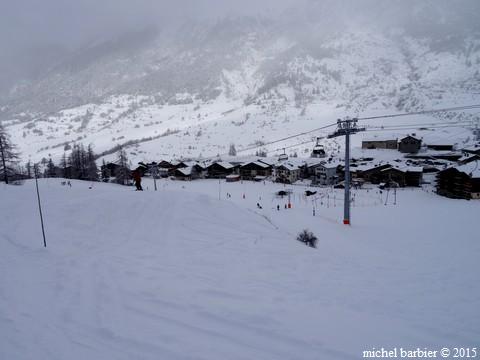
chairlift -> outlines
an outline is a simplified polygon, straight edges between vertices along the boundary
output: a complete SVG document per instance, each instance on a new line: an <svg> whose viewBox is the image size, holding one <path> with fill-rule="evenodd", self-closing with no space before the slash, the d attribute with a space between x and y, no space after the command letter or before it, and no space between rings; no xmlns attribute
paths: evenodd
<svg viewBox="0 0 480 360"><path fill-rule="evenodd" d="M283 148L284 153L279 156L278 161L284 161L288 160L288 156L285 151L285 148Z"/></svg>
<svg viewBox="0 0 480 360"><path fill-rule="evenodd" d="M311 158L322 158L326 157L326 153L323 145L320 144L321 137L317 137L316 144L313 149L311 153Z"/></svg>

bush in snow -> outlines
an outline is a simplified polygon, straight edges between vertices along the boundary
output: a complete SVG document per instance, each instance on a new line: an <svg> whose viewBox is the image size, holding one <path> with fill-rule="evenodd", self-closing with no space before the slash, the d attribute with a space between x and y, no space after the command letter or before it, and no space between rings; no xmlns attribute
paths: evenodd
<svg viewBox="0 0 480 360"><path fill-rule="evenodd" d="M316 236L311 232L305 229L297 236L297 240L313 248L316 248L316 244L318 240Z"/></svg>

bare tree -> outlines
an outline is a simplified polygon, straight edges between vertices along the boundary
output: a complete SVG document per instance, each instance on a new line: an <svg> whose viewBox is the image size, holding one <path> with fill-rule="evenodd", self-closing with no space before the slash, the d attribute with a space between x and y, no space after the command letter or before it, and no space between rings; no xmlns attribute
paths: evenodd
<svg viewBox="0 0 480 360"><path fill-rule="evenodd" d="M4 127L0 124L0 173L0 178L8 184L10 176L15 174L15 166L19 160L19 155L16 150L16 146L12 143L9 136Z"/></svg>

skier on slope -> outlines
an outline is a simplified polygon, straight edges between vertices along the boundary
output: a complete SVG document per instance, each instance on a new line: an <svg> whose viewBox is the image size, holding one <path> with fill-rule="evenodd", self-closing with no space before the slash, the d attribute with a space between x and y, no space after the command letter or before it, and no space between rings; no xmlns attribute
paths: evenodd
<svg viewBox="0 0 480 360"><path fill-rule="evenodd" d="M135 170L134 172L133 170L132 176L135 182L136 190L139 191L143 191L143 189L141 185L141 176L139 172L140 171Z"/></svg>

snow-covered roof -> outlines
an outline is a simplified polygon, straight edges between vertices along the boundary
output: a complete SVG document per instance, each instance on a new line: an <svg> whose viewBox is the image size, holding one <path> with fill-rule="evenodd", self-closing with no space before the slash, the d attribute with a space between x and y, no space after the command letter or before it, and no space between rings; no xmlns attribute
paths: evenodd
<svg viewBox="0 0 480 360"><path fill-rule="evenodd" d="M177 171L186 176L190 176L192 173L192 168L190 165L189 167L181 168L177 169Z"/></svg>
<svg viewBox="0 0 480 360"><path fill-rule="evenodd" d="M267 164L271 166L272 166L276 163L278 159L268 158L257 158L257 161L261 162L265 164Z"/></svg>
<svg viewBox="0 0 480 360"><path fill-rule="evenodd" d="M393 141L397 141L397 138L395 137L390 137L388 136L384 137L370 136L366 136L362 138L363 143L364 142L378 142Z"/></svg>
<svg viewBox="0 0 480 360"><path fill-rule="evenodd" d="M325 161L325 159L317 158L306 158L299 161L301 161L309 167L314 166L316 166L320 164Z"/></svg>
<svg viewBox="0 0 480 360"><path fill-rule="evenodd" d="M387 165L389 164L374 163L376 164L371 163L370 164L358 165L360 166L353 167L352 165L351 170L352 171L366 171L374 169L380 166Z"/></svg>
<svg viewBox="0 0 480 360"><path fill-rule="evenodd" d="M425 141L426 145L429 146L451 146L455 145L450 141L446 141L441 139L435 139L433 140Z"/></svg>
<svg viewBox="0 0 480 360"><path fill-rule="evenodd" d="M480 151L480 145L478 146L472 146L464 148L461 150L468 152L476 152Z"/></svg>
<svg viewBox="0 0 480 360"><path fill-rule="evenodd" d="M251 161L247 163L245 163L241 166L243 167L252 164L253 164L259 167L266 169L270 167L270 165L261 161Z"/></svg>
<svg viewBox="0 0 480 360"><path fill-rule="evenodd" d="M392 168L403 172L410 172L419 173L423 173L423 167L407 166L391 165L390 167L382 170L383 171L387 171Z"/></svg>
<svg viewBox="0 0 480 360"><path fill-rule="evenodd" d="M214 161L216 162L212 162L209 166L214 165L212 164L217 164L226 169L230 169L234 167L231 163L223 161Z"/></svg>
<svg viewBox="0 0 480 360"><path fill-rule="evenodd" d="M473 161L466 164L455 166L453 168L470 176L473 178L480 178L480 160L475 160L477 161Z"/></svg>
<svg viewBox="0 0 480 360"><path fill-rule="evenodd" d="M277 168L281 168L282 167L290 171L291 171L299 169L298 165L293 164L289 162L279 162L281 163L277 163L276 166Z"/></svg>
<svg viewBox="0 0 480 360"><path fill-rule="evenodd" d="M412 138L418 141L421 141L422 139L416 136L412 135L407 135L403 137L399 140L401 141L408 138Z"/></svg>

